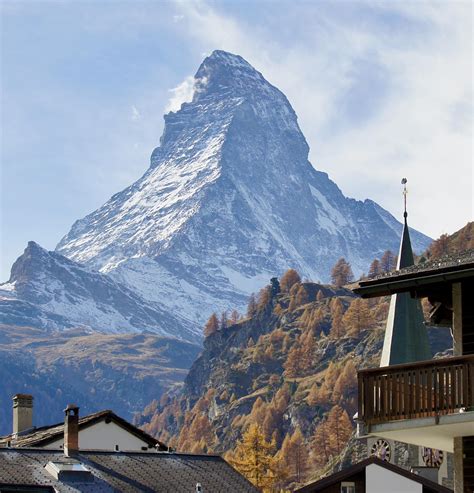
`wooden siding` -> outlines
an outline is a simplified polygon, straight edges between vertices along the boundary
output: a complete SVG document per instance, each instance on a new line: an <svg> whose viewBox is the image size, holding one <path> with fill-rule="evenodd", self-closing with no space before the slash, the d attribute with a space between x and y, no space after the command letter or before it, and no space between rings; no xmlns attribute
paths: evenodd
<svg viewBox="0 0 474 493"><path fill-rule="evenodd" d="M397 420L436 416L458 412L461 408L474 409L474 355L446 358L435 360L358 371L359 400L359 418L367 424L387 422Z"/></svg>

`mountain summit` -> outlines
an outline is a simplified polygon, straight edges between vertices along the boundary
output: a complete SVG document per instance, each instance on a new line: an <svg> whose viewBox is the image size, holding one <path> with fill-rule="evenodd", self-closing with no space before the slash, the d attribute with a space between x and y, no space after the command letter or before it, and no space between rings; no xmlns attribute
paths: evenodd
<svg viewBox="0 0 474 493"><path fill-rule="evenodd" d="M72 260L107 275L149 303L187 320L188 327L197 331L211 311L243 306L249 293L290 267L297 269L303 276L327 282L332 265L343 255L350 263L356 274L366 270L371 261L387 249L396 249L402 227L394 217L370 200L362 202L347 198L325 173L315 170L308 160L309 148L299 127L296 114L284 94L265 80L263 76L241 57L222 51L215 51L203 61L195 76L193 101L182 104L179 111L165 114L165 128L158 147L152 153L150 167L138 181L114 196L101 207L76 223L58 245L56 251ZM414 248L420 250L428 245L429 239L420 233L412 232Z"/></svg>

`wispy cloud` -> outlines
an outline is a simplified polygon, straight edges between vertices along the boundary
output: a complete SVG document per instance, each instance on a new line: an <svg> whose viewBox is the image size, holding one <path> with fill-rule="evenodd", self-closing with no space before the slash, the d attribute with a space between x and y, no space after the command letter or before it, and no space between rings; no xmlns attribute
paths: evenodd
<svg viewBox="0 0 474 493"><path fill-rule="evenodd" d="M169 91L172 94L165 108L165 113L178 111L183 103L192 101L193 96L194 92L194 76L187 76L179 85Z"/></svg>
<svg viewBox="0 0 474 493"><path fill-rule="evenodd" d="M131 120L133 121L137 121L141 118L141 114L140 113L134 104L133 106L132 104L131 111Z"/></svg>

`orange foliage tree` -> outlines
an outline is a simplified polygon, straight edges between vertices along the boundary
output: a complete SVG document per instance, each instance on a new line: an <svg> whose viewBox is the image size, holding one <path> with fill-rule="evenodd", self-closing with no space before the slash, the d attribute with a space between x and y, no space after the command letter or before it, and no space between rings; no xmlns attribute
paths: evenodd
<svg viewBox="0 0 474 493"><path fill-rule="evenodd" d="M218 331L219 327L219 321L215 312L209 318L204 327L204 336L207 337Z"/></svg>
<svg viewBox="0 0 474 493"><path fill-rule="evenodd" d="M354 276L350 265L344 258L340 258L336 263L333 268L331 272L331 276L332 282L336 287L342 287L343 285L347 284L353 280Z"/></svg>
<svg viewBox="0 0 474 493"><path fill-rule="evenodd" d="M297 271L294 269L289 268L283 275L280 281L280 287L281 291L285 293L289 293L290 290L293 285L301 282L301 278Z"/></svg>

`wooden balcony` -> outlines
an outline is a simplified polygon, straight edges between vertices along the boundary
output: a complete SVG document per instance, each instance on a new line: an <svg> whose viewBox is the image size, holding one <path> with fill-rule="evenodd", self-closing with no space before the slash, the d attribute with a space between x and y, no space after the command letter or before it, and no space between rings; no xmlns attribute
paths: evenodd
<svg viewBox="0 0 474 493"><path fill-rule="evenodd" d="M474 411L474 355L455 357L363 370L358 372L359 400L358 419L368 426L400 420L434 417L438 418L444 415Z"/></svg>

